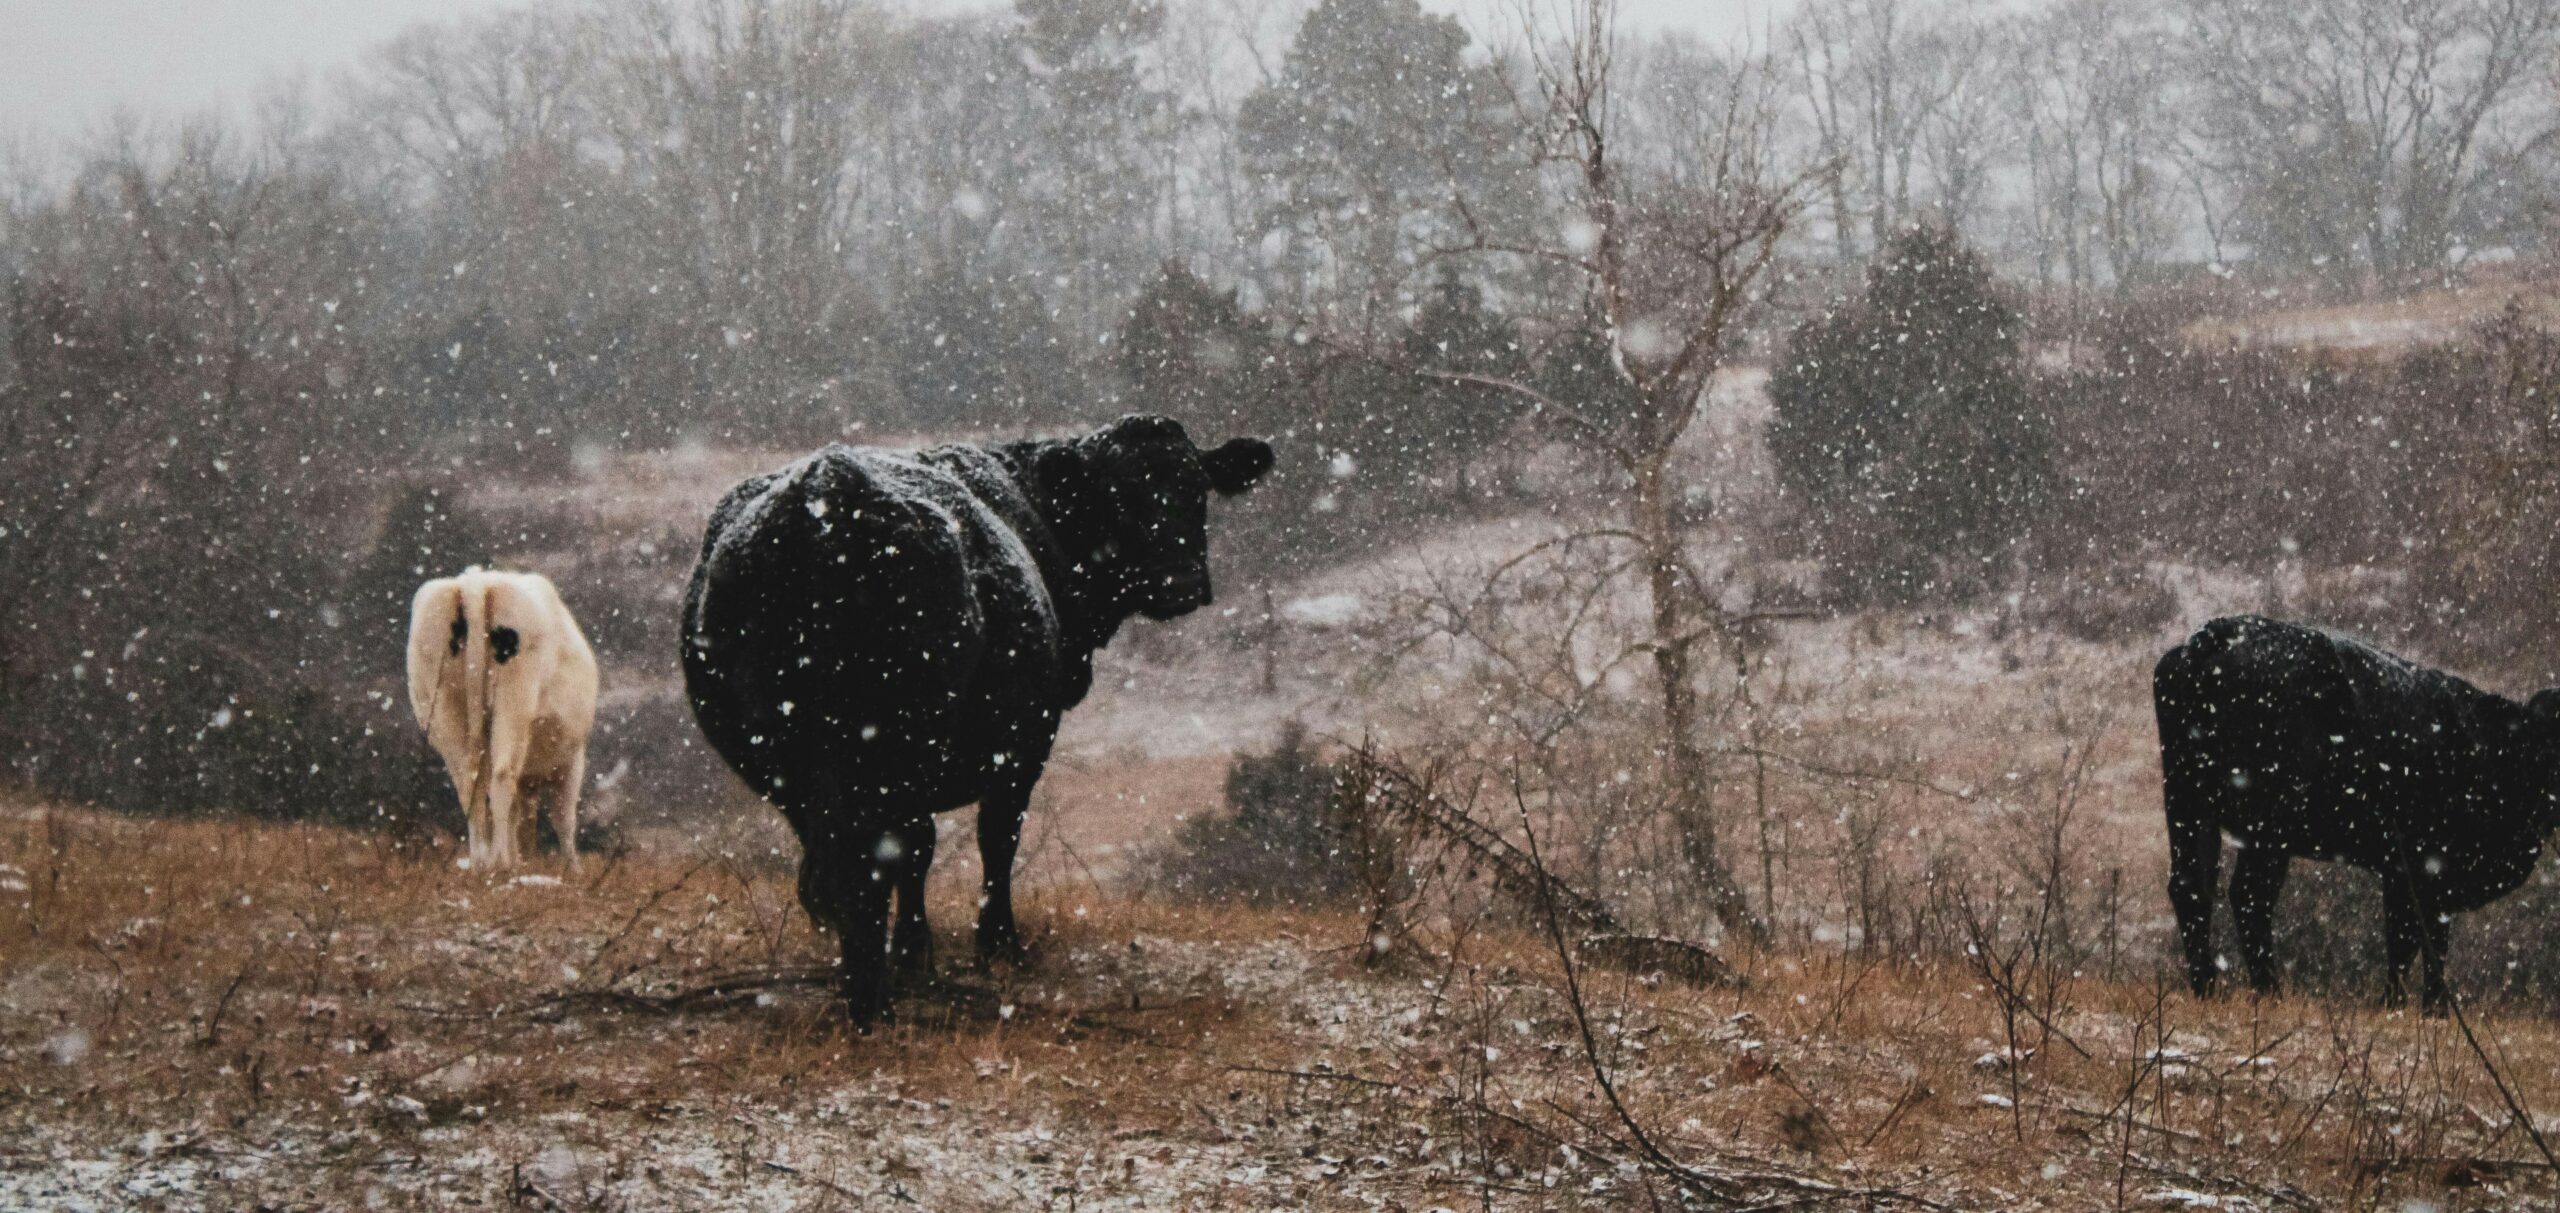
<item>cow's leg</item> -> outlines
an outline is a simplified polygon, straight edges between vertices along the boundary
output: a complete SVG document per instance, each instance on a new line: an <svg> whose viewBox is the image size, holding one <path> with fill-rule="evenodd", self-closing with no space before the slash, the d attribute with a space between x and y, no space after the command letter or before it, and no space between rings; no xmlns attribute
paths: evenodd
<svg viewBox="0 0 2560 1213"><path fill-rule="evenodd" d="M2273 918L2288 872L2290 856L2280 848L2265 846L2244 846L2236 857L2228 897L2239 936L2240 948L2253 990L2262 994L2274 994L2279 986L2273 946Z"/></svg>
<svg viewBox="0 0 2560 1213"><path fill-rule="evenodd" d="M982 897L976 935L977 950L981 960L1021 960L1025 954L1011 903L1012 871L1031 794L1042 768L1033 765L1023 770L1016 778L981 801L977 829L983 872Z"/></svg>
<svg viewBox="0 0 2560 1213"><path fill-rule="evenodd" d="M884 952L894 874L878 858L888 833L874 828L844 835L803 835L804 855L799 884L800 899L815 920L834 930L840 945L838 996L849 1021L862 1030L889 1017L890 983Z"/></svg>
<svg viewBox="0 0 2560 1213"><path fill-rule="evenodd" d="M900 867L895 889L896 905L891 948L893 965L902 972L931 974L932 936L925 905L927 878L937 839L936 821L929 816L910 823L893 835L902 852L897 858Z"/></svg>
<svg viewBox="0 0 2560 1213"><path fill-rule="evenodd" d="M2191 988L2199 997L2214 994L2218 975L2212 935L2213 900L2220 864L2221 841L2219 828L2206 806L2182 803L2181 782L2174 771L2168 781L2170 852L2169 894L2177 922Z"/></svg>
<svg viewBox="0 0 2560 1213"><path fill-rule="evenodd" d="M514 863L521 864L530 861L538 852L538 826L549 785L547 780L519 780L517 795L513 803Z"/></svg>
<svg viewBox="0 0 2560 1213"><path fill-rule="evenodd" d="M841 951L840 996L850 1022L863 1029L891 1018L891 977L884 954L891 894L898 874L894 861L882 858L893 831L875 830L855 837L856 847L846 849L840 869L838 922Z"/></svg>
<svg viewBox="0 0 2560 1213"><path fill-rule="evenodd" d="M467 855L473 868L484 868L492 864L494 834L487 807L475 774L476 764L448 762L465 817Z"/></svg>
<svg viewBox="0 0 2560 1213"><path fill-rule="evenodd" d="M865 1030L890 1013L890 986L885 954L889 902L894 874L883 864L884 843L892 834L843 793L833 773L819 767L773 791L800 840L803 854L797 886L799 901L815 922L836 934L840 946L839 1001L852 1025Z"/></svg>
<svg viewBox="0 0 2560 1213"><path fill-rule="evenodd" d="M582 749L571 756L565 769L558 777L551 790L549 810L559 847L569 870L575 872L579 866L579 855L576 842L577 812L586 770L586 757Z"/></svg>
<svg viewBox="0 0 2560 1213"><path fill-rule="evenodd" d="M2419 899L2422 978L2421 1007L2427 1015L2441 1017L2448 1013L2450 999L2445 972L2450 940L2451 916L2435 909L2423 893Z"/></svg>
<svg viewBox="0 0 2560 1213"><path fill-rule="evenodd" d="M503 718L493 721L489 730L488 783L485 798L493 843L490 863L499 868L513 868L520 860L522 851L530 851L530 831L530 817L522 822L523 771L529 740L524 723Z"/></svg>
<svg viewBox="0 0 2560 1213"><path fill-rule="evenodd" d="M840 901L831 884L833 871L842 862L831 842L823 846L814 839L804 837L796 887L798 900L813 922L827 932L841 934L846 927L839 919Z"/></svg>
<svg viewBox="0 0 2560 1213"><path fill-rule="evenodd" d="M2385 967L2382 1000L2385 1005L2399 1005L2406 999L2404 976L2411 959L2420 949L2422 933L2414 882L2397 875L2385 875L2384 880L2385 926Z"/></svg>

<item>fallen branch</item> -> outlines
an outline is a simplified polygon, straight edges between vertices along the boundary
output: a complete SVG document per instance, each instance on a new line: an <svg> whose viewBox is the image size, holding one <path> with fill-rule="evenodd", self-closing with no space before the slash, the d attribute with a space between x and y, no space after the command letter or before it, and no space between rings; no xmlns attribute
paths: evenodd
<svg viewBox="0 0 2560 1213"><path fill-rule="evenodd" d="M2104 1112L2059 1102L2036 1101L2023 1105L2032 1110L2055 1112L2099 1123L2116 1123L2125 1118L2114 1112ZM2150 1121L2133 1118L2132 1123L2134 1128L2202 1145L2212 1144L2203 1135Z"/></svg>
<svg viewBox="0 0 2560 1213"><path fill-rule="evenodd" d="M2309 1213L2321 1213L2323 1206L2307 1194L2289 1185L2270 1187L2228 1176L2212 1175L2167 1165L2135 1155L2135 1168L2158 1178L2173 1180L2191 1185L2215 1187L2226 1191L2251 1195Z"/></svg>
<svg viewBox="0 0 2560 1213"><path fill-rule="evenodd" d="M1405 1090L1403 1084L1347 1073L1320 1071L1306 1071L1243 1065L1227 1065L1225 1070L1232 1073L1254 1074L1310 1081L1337 1082L1396 1092Z"/></svg>
<svg viewBox="0 0 2560 1213"><path fill-rule="evenodd" d="M1626 933L1605 903L1576 889L1546 870L1533 856L1441 796L1425 781L1404 771L1364 742L1347 757L1335 792L1346 819L1365 809L1376 809L1461 847L1490 870L1496 888L1524 902L1530 910L1550 913L1591 935L1618 935Z"/></svg>
<svg viewBox="0 0 2560 1213"><path fill-rule="evenodd" d="M1587 935L1576 944L1580 958L1597 966L1639 975L1658 973L1688 986L1739 988L1745 984L1742 975L1705 946L1670 937L1632 934Z"/></svg>
<svg viewBox="0 0 2560 1213"><path fill-rule="evenodd" d="M573 1005L601 1005L620 1010L662 1014L675 1014L728 1007L778 989L831 988L838 974L832 966L807 968L748 970L719 977L710 982L666 995L648 995L619 989L569 990L552 994L536 1002L532 1009Z"/></svg>

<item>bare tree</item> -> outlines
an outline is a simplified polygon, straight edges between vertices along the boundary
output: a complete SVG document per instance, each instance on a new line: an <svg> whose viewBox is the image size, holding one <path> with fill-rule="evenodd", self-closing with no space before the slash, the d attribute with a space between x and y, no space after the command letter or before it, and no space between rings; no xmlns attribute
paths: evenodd
<svg viewBox="0 0 2560 1213"><path fill-rule="evenodd" d="M2108 282L2126 290L2163 257L2176 234L2171 156L2178 121L2175 73L2168 53L2171 29L2152 8L2125 0L2070 0L2026 18L2009 48L2006 101L2026 140L2023 161L2027 223L2040 277L2082 289Z"/></svg>
<svg viewBox="0 0 2560 1213"><path fill-rule="evenodd" d="M383 141L392 159L419 175L419 187L483 198L507 162L529 149L568 149L586 130L580 91L590 83L591 57L587 43L559 8L504 13L472 24L425 24L409 29L384 46L375 59L375 72L357 90L356 101L368 125Z"/></svg>
<svg viewBox="0 0 2560 1213"><path fill-rule="evenodd" d="M1991 194L1994 172L2015 150L2015 134L1996 119L2001 96L1997 74L2014 26L1957 5L1915 39L1914 57L1922 74L1936 88L1936 102L1917 118L1917 140L1921 171L1926 190L1922 203L1945 223L1962 231L1974 222ZM1907 200L1897 224L1913 218Z"/></svg>
<svg viewBox="0 0 2560 1213"><path fill-rule="evenodd" d="M0 388L0 599L16 622L0 636L0 696L9 700L11 756L55 792L173 808L242 800L244 787L295 759L282 704L300 701L323 715L321 683L348 670L332 616L352 516L360 517L376 460L406 434L374 401L363 343L367 269L385 259L381 219L348 184L348 171L290 93L262 107L262 126L247 134L206 119L165 138L127 137L95 150L61 196L24 213L24 275L9 284L6 314L15 372ZM266 708L260 737L171 732L171 721L208 716L232 702Z"/></svg>
<svg viewBox="0 0 2560 1213"><path fill-rule="evenodd" d="M2319 3L2256 6L2192 0L2183 7L2189 30L2188 57L2199 91L2195 104L2214 155L2214 170L2234 198L2260 253L2296 268L2319 270L2343 285L2369 288L2441 267L2458 238L2456 219L2481 181L2482 152L2560 41L2560 5L2548 0L2323 0Z"/></svg>
<svg viewBox="0 0 2560 1213"><path fill-rule="evenodd" d="M1594 326L1605 347L1606 387L1583 399L1508 379L1483 380L1528 396L1542 420L1613 467L1619 478L1606 508L1618 518L1591 535L1629 546L1646 602L1644 639L1658 695L1658 757L1685 859L1700 881L1713 911L1729 931L1762 940L1768 932L1721 852L1700 690L1702 648L1729 637L1734 624L1685 546L1684 523L1695 511L1673 459L1759 293L1781 237L1821 193L1829 164L1791 164L1778 139L1781 75L1767 58L1695 59L1680 73L1653 62L1644 73L1622 72L1614 0L1581 0L1546 8L1525 2L1517 8L1531 86L1521 96L1537 162L1560 195L1562 239L1517 245L1479 228L1467 250L1528 258L1565 268L1576 284L1559 327ZM1678 97L1643 97L1647 90L1677 89Z"/></svg>
<svg viewBox="0 0 2560 1213"><path fill-rule="evenodd" d="M632 0L595 6L588 19L600 62L595 98L600 120L663 259L659 265L697 300L704 329L727 348L819 340L842 302L846 276L840 237L857 181L849 170L877 12L862 0Z"/></svg>
<svg viewBox="0 0 2560 1213"><path fill-rule="evenodd" d="M1889 234L1929 206L1952 214L1974 202L1983 186L1984 126L1966 120L1986 107L1994 93L1976 77L1988 60L1978 42L1985 27L1965 0L1934 8L1921 0L1809 0L1792 15L1784 34L1798 98L1809 109L1820 155L1838 162L1841 170L1825 184L1836 252L1844 263L1859 258L1858 229L1864 228L1865 249L1881 248Z"/></svg>

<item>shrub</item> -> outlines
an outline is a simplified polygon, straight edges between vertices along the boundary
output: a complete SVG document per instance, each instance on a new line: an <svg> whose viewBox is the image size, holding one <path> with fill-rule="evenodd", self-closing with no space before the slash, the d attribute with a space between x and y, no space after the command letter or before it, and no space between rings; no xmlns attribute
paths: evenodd
<svg viewBox="0 0 2560 1213"><path fill-rule="evenodd" d="M1269 753L1236 755L1225 779L1226 813L1184 821L1167 850L1149 860L1149 885L1184 899L1319 905L1344 903L1362 891L1362 847L1347 823L1337 818L1333 803L1338 772L1312 746L1301 723L1290 721Z"/></svg>
<svg viewBox="0 0 2560 1213"><path fill-rule="evenodd" d="M1896 236L1868 274L1864 296L1794 329L1769 388L1773 410L1766 437L1782 486L1808 509L1822 538L1834 589L1858 603L1898 604L1980 589L1993 579L1996 561L2018 541L2053 483L2051 426L2031 404L2024 377L2019 312L1995 290L1987 262L1945 228L1921 225Z"/></svg>

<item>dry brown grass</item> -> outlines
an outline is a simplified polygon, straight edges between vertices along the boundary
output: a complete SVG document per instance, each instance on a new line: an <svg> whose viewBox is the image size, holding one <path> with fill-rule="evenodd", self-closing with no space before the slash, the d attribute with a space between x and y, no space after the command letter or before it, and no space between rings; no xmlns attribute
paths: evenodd
<svg viewBox="0 0 2560 1213"><path fill-rule="evenodd" d="M2395 355L2417 347L2448 342L2495 316L2511 302L2522 303L2537 320L2547 322L2554 316L2556 302L2547 285L2492 272L2460 286L2422 291L2394 299L2309 306L2265 306L2195 321L2182 330L2186 340L2200 347L2245 346L2329 351L2352 354Z"/></svg>
<svg viewBox="0 0 2560 1213"><path fill-rule="evenodd" d="M944 987L902 1003L903 1024L867 1039L834 1031L815 986L789 983L673 1013L646 1004L735 973L808 974L827 954L791 901L788 874L697 853L625 857L550 886L456 871L449 848L324 829L122 819L26 808L1 821L0 939L0 1206L345 1207L363 1202L581 1208L860 1207L902 1195L927 1207L1642 1207L1661 1180L1620 1167L1553 958L1526 923L1453 918L1384 962L1365 964L1358 917L1130 903L1068 880L1048 882L1025 905L1040 956L1026 972L985 974L960 964L969 906L944 877ZM1703 992L1616 974L1583 973L1605 1063L1638 1118L1683 1159L1902 1189L1963 1208L2157 1208L2187 1190L2266 1208L2512 1207L2551 1186L2457 1034L2417 1017L2295 1001L2201 1003L2143 982L2064 978L2013 1084L1996 993L1977 971L1819 951L1743 958L1751 989ZM2531 1105L2560 1110L2560 1028L2538 1018L2474 1018Z"/></svg>

